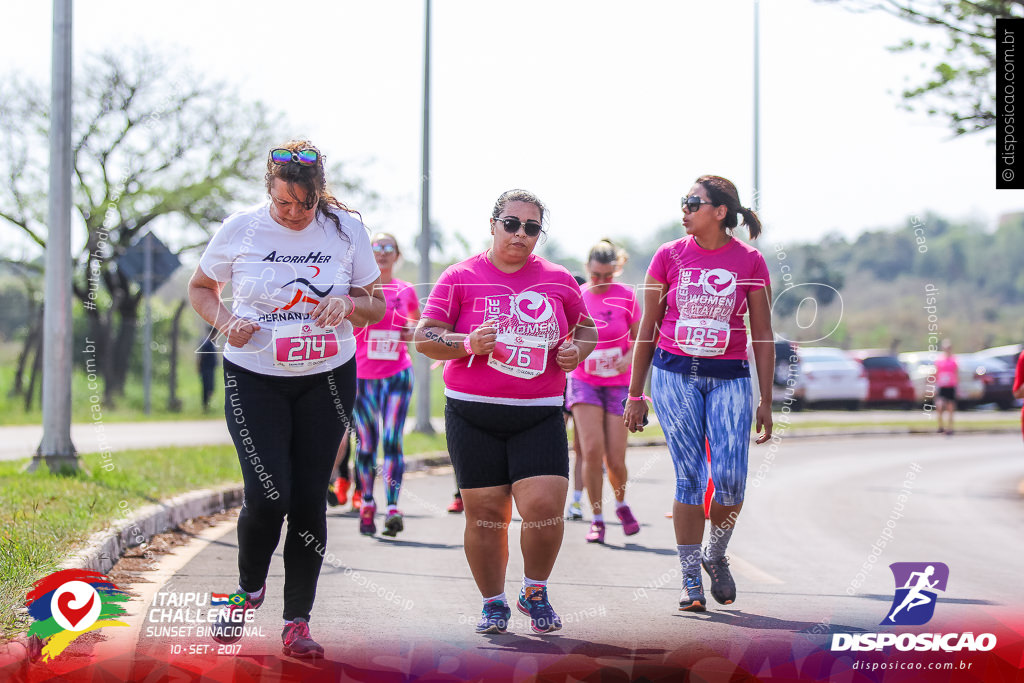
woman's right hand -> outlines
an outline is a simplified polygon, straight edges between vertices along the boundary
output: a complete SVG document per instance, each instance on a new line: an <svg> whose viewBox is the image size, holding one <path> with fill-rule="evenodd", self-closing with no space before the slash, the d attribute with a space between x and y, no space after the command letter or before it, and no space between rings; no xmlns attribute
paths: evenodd
<svg viewBox="0 0 1024 683"><path fill-rule="evenodd" d="M259 324L247 319L238 317L234 317L224 332L228 344L237 348L240 348L250 341L254 333L262 328Z"/></svg>
<svg viewBox="0 0 1024 683"><path fill-rule="evenodd" d="M496 344L496 340L497 330L494 321L489 320L485 321L468 335L471 349L475 355L487 355L493 352Z"/></svg>
<svg viewBox="0 0 1024 683"><path fill-rule="evenodd" d="M629 400L627 399L623 414L624 423L627 429L632 433L639 431L643 432L643 425L649 411L649 408L646 400Z"/></svg>

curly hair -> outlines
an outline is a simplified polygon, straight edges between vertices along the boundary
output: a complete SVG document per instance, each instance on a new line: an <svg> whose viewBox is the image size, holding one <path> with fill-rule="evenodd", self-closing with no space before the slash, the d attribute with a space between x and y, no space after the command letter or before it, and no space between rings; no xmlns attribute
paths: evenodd
<svg viewBox="0 0 1024 683"><path fill-rule="evenodd" d="M316 209L316 216L326 216L334 223L339 234L344 236L336 209L360 216L359 212L351 209L334 196L327 184L324 166L324 156L309 140L290 140L274 148L282 148L294 152L305 149L311 149L317 152L317 160L315 164L307 165L296 163L277 164L268 155L265 179L268 194L276 177L289 184L289 192L293 199L299 201L292 186L297 186L305 190L306 196L303 205L306 210Z"/></svg>

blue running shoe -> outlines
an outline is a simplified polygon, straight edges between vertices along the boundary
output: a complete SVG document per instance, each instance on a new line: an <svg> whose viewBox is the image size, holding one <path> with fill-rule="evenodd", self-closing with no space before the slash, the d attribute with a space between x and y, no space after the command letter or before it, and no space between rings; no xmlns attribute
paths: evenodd
<svg viewBox="0 0 1024 683"><path fill-rule="evenodd" d="M476 627L476 633L484 634L493 633L506 633L509 620L512 612L505 602L501 601L492 601L484 605L481 618Z"/></svg>
<svg viewBox="0 0 1024 683"><path fill-rule="evenodd" d="M706 610L706 599L703 589L701 576L698 567L697 573L684 575L684 583L679 600L679 611L687 611L702 612Z"/></svg>
<svg viewBox="0 0 1024 683"><path fill-rule="evenodd" d="M554 611L547 598L546 587L538 586L525 586L520 594L517 604L519 611L530 616L531 620L531 627L534 632L543 634L562 629L562 624L558 616Z"/></svg>

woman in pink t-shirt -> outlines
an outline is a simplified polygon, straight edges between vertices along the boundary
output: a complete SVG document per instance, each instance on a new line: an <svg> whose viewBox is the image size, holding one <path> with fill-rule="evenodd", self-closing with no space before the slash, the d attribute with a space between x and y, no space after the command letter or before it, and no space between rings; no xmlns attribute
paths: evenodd
<svg viewBox="0 0 1024 683"><path fill-rule="evenodd" d="M721 604L733 603L737 591L724 553L744 500L751 422L756 416L757 444L770 440L772 429L771 401L774 361L769 272L761 253L732 235L741 215L752 240L762 230L757 214L741 205L735 185L724 177L700 176L682 201L684 237L660 246L647 273L643 316L633 356L633 366L624 420L629 431L641 429L648 410L643 390L653 362L652 397L675 466L676 486L672 515L683 580L678 609L685 611L705 611L701 566L710 574L712 596ZM707 548L701 551L705 522L703 502L708 479L705 439L710 447L710 467L715 490L710 512L712 528ZM748 334L742 316L748 312L761 399L754 414L750 370L747 359Z"/></svg>
<svg viewBox="0 0 1024 683"><path fill-rule="evenodd" d="M937 389L936 402L936 410L938 418L938 432L951 436L953 432L953 423L956 406L956 393L959 377L959 368L956 360L952 352L952 342L945 338L941 344L942 355L935 361L935 382ZM942 419L945 414L945 423Z"/></svg>
<svg viewBox="0 0 1024 683"><path fill-rule="evenodd" d="M511 612L503 589L509 552L508 536L513 500L523 520L521 534L524 565L523 587L516 607L530 616L533 632L544 633L561 628L561 622L548 601L546 586L563 538L563 513L568 485L568 455L566 429L561 413L566 376L588 357L598 338L578 284L565 268L534 255L546 214L545 206L533 193L513 189L500 195L490 215L491 248L448 268L435 283L414 336L419 352L444 361L446 438L466 514L464 545L470 568L485 602L477 633L505 633Z"/></svg>
<svg viewBox="0 0 1024 683"><path fill-rule="evenodd" d="M1017 360L1015 376L1013 387L1013 397L1019 399L1024 399L1024 351L1022 351ZM1024 407L1022 407L1022 435L1024 435Z"/></svg>
<svg viewBox="0 0 1024 683"><path fill-rule="evenodd" d="M568 380L567 405L572 410L575 432L579 438L583 457L583 477L590 500L593 518L586 542L603 543L605 534L602 485L606 466L616 505L615 512L627 536L637 534L641 529L624 497L628 475L625 460L628 433L622 419L629 380L633 341L636 337L640 320L640 308L632 288L613 282L628 258L626 251L607 240L602 240L589 251L586 267L591 282L583 288L584 302L598 329L598 344L585 363L572 372Z"/></svg>
<svg viewBox="0 0 1024 683"><path fill-rule="evenodd" d="M387 233L377 233L372 237L371 245L381 276L386 306L385 316L381 322L359 329L356 334L357 387L354 414L357 439L357 466L360 497L360 534L369 535L376 533L375 515L376 507L373 496L378 440L383 444L383 473L387 506L383 535L393 537L404 529L403 517L397 506L404 471L403 432L413 388L412 363L407 348L420 315L419 301L411 284L393 277L393 270L401 254L395 237Z"/></svg>

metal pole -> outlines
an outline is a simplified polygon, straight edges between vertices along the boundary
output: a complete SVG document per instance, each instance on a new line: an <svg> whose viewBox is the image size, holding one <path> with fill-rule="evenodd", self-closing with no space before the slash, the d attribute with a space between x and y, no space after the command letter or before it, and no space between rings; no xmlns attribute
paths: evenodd
<svg viewBox="0 0 1024 683"><path fill-rule="evenodd" d="M759 142L760 138L759 112L760 106L760 73L759 64L760 42L759 17L759 0L754 0L754 38L753 42L754 60L753 70L754 74L753 101L753 121L754 125L753 136L753 209L758 212L761 207L760 160Z"/></svg>
<svg viewBox="0 0 1024 683"><path fill-rule="evenodd" d="M39 448L28 469L32 472L45 462L52 472L77 471L81 466L71 438L72 315L71 240L70 236L72 156L71 130L72 82L72 0L53 0L53 14L52 66L50 132L49 229L45 257L45 296L42 393L43 435Z"/></svg>
<svg viewBox="0 0 1024 683"><path fill-rule="evenodd" d="M430 261L431 233L429 204L430 168L429 146L430 134L430 70L431 0L425 0L424 72L423 78L422 144L421 187L421 232L419 238L419 248L420 256L418 294L422 301L428 296L431 288L431 265ZM416 418L415 431L426 434L433 434L434 430L430 422L431 411L430 370L431 360L421 354L416 355Z"/></svg>
<svg viewBox="0 0 1024 683"><path fill-rule="evenodd" d="M147 233L143 238L144 267L143 272L143 294L145 302L145 315L143 361L144 371L144 413L147 415L151 414L152 354L152 324L151 305L153 266L152 250L153 246L153 233Z"/></svg>

